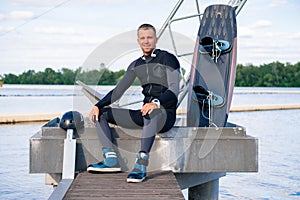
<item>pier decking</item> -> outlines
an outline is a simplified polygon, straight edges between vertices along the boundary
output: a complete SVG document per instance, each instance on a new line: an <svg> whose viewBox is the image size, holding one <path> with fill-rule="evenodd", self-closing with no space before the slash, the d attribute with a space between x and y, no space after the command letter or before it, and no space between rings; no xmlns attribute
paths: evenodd
<svg viewBox="0 0 300 200"><path fill-rule="evenodd" d="M10 115L0 116L0 124L18 123L31 122L43 122L48 121L56 117L60 117L64 113L53 113L49 114L45 113L43 114L22 114L18 115L14 114L15 115ZM259 105L239 106L233 106L230 110L230 112L243 112L262 111L281 110L285 110L300 109L300 104L281 104L279 105L276 104L272 105ZM185 114L187 110L179 109L177 110L179 114Z"/></svg>
<svg viewBox="0 0 300 200"><path fill-rule="evenodd" d="M177 182L174 174L170 171L157 171L148 173L147 179L142 183L137 184L133 183L127 183L126 178L128 173L112 173L108 174L100 173L94 174L86 172L81 173L77 176L69 190L63 199L68 200L84 199L88 200L95 199L99 200L106 199L104 200L111 199L117 200L132 199L143 199L148 200L153 199L158 199L162 200L166 199L180 199L180 200L184 199L183 195Z"/></svg>

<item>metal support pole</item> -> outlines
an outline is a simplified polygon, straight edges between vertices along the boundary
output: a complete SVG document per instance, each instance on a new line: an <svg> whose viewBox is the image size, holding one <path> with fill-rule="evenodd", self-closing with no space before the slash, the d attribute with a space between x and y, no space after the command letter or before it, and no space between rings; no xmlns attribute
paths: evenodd
<svg viewBox="0 0 300 200"><path fill-rule="evenodd" d="M75 171L75 165L76 147L76 141L77 140L73 139L73 129L68 129L67 132L67 136L65 140L64 141L64 151L63 164L62 179L74 179Z"/></svg>
<svg viewBox="0 0 300 200"><path fill-rule="evenodd" d="M216 179L211 181L192 187L188 189L188 199L191 200L217 200L219 195L219 179Z"/></svg>
<svg viewBox="0 0 300 200"><path fill-rule="evenodd" d="M164 31L167 27L169 23L169 22L174 16L179 8L183 2L185 0L179 0L176 4L166 20L165 21L158 33L157 36L159 38L160 38Z"/></svg>
<svg viewBox="0 0 300 200"><path fill-rule="evenodd" d="M74 179L75 175L75 169L76 149L76 139L73 139L73 129L68 129L66 138L64 141L63 165L62 175L62 179L59 184L58 186L48 199L50 200L54 200L63 199L63 198L67 192L71 185Z"/></svg>

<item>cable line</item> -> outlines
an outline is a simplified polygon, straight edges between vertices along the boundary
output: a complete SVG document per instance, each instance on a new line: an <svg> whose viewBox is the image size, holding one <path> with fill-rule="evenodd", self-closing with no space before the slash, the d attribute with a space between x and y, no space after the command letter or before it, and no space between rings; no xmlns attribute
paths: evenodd
<svg viewBox="0 0 300 200"><path fill-rule="evenodd" d="M35 20L43 16L57 8L58 8L70 1L72 0L66 0L56 5L48 10L47 10L44 12L32 18L17 26L10 30L5 31L5 32L0 34L0 38L2 36L4 36L9 33L15 31L20 28L34 20Z"/></svg>

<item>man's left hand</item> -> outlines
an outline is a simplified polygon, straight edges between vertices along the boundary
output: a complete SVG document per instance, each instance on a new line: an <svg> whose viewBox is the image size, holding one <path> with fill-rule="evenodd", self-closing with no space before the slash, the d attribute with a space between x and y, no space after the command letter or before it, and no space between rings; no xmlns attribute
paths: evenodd
<svg viewBox="0 0 300 200"><path fill-rule="evenodd" d="M142 114L142 116L144 116L151 113L156 107L157 109L157 105L155 103L152 102L148 103L144 104L144 105L141 110Z"/></svg>

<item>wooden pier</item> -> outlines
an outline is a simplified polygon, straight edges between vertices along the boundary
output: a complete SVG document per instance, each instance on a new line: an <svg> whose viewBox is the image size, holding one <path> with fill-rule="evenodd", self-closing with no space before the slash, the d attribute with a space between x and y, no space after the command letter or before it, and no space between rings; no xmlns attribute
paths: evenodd
<svg viewBox="0 0 300 200"><path fill-rule="evenodd" d="M0 124L20 123L31 122L44 122L49 121L54 118L62 116L63 113L46 113L42 114L33 114L27 115L29 114L10 115L0 116ZM233 106L230 110L230 112L246 112L261 111L282 110L291 110L300 109L300 104L277 104L273 105L258 105L238 106ZM184 109L177 109L177 113L180 114L186 114L186 110Z"/></svg>
<svg viewBox="0 0 300 200"><path fill-rule="evenodd" d="M156 199L164 200L174 199L174 200L178 199L182 200L184 197L178 184L174 174L170 171L158 171L154 172L151 172L146 175L148 175L145 181L141 183L127 183L126 180L128 173L89 173L87 172L81 173L77 176L64 198L66 200L84 199L88 200L95 199L99 200L106 199L104 200L111 199L117 200L132 199L143 199L147 200Z"/></svg>

